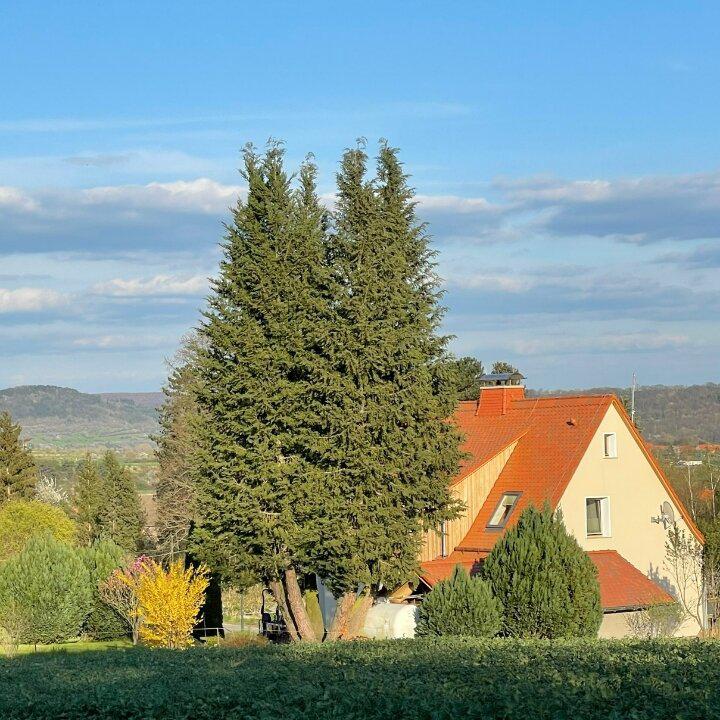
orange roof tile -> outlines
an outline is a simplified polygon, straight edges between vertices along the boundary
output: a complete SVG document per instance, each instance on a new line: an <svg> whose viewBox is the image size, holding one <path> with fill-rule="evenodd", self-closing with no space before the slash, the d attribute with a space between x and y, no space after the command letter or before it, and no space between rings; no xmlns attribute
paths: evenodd
<svg viewBox="0 0 720 720"><path fill-rule="evenodd" d="M489 551L503 531L486 527L503 494L509 492L521 493L507 526L513 526L526 506L533 504L540 507L547 501L554 508L559 501L599 424L613 401L613 395L524 399L513 401L506 415L477 417L470 412L475 403L462 403L456 417L458 425L466 435L465 450L472 453L474 462L470 461L461 471L460 476L464 477L517 439L518 443L499 476L474 522L458 549L478 551Z"/></svg>
<svg viewBox="0 0 720 720"><path fill-rule="evenodd" d="M654 604L672 602L673 598L669 593L647 577L618 553L613 550L589 551L588 554L598 570L598 581L600 586L601 602L603 610L617 610L644 607Z"/></svg>

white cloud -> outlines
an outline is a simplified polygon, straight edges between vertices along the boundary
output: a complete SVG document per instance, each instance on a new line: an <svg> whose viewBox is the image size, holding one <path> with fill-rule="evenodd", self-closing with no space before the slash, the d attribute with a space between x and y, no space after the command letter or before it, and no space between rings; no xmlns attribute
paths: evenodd
<svg viewBox="0 0 720 720"><path fill-rule="evenodd" d="M0 207L5 207L6 209L24 212L32 212L37 210L38 206L36 201L32 199L29 195L17 188L5 186L0 186Z"/></svg>
<svg viewBox="0 0 720 720"><path fill-rule="evenodd" d="M121 206L125 209L144 210L170 210L178 212L197 212L222 215L245 189L241 186L225 185L206 178L201 178L191 181L179 181L168 183L151 183L140 186L136 185L97 187L81 191L78 203L87 206L110 205Z"/></svg>
<svg viewBox="0 0 720 720"><path fill-rule="evenodd" d="M54 290L39 288L24 288L10 289L0 288L0 313L36 312L58 307L67 303L68 298L62 294Z"/></svg>
<svg viewBox="0 0 720 720"><path fill-rule="evenodd" d="M93 349L102 350L141 349L154 349L172 346L176 339L153 335L109 334L81 337L74 340L72 344L75 348L91 350Z"/></svg>
<svg viewBox="0 0 720 720"><path fill-rule="evenodd" d="M95 285L92 289L93 294L105 295L115 297L181 296L187 295L192 296L202 295L208 288L208 278L202 275L197 275L189 277L183 277L164 275L157 275L150 278L132 278L128 279L116 278L106 282Z"/></svg>

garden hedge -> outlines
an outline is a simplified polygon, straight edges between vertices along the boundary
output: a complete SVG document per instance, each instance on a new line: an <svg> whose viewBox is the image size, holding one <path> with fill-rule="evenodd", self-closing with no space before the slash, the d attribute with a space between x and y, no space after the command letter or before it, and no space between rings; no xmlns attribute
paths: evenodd
<svg viewBox="0 0 720 720"><path fill-rule="evenodd" d="M113 720L251 718L259 720L274 718L343 718L365 720L380 718L496 718L529 720L575 718L585 720L719 717L720 713L720 644L716 641L682 640L624 641L439 638L421 640L339 643L326 645L249 647L240 649L208 648L174 651L133 649L80 653L43 653L0 660L0 716L3 720L52 718Z"/></svg>

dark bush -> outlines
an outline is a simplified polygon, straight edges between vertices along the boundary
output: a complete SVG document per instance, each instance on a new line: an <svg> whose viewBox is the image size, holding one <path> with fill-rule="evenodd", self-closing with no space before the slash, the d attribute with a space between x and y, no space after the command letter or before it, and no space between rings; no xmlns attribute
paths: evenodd
<svg viewBox="0 0 720 720"><path fill-rule="evenodd" d="M56 540L49 533L32 537L21 552L0 565L0 624L16 643L51 643L76 637L91 607L92 597L90 576L83 560L76 550Z"/></svg>
<svg viewBox="0 0 720 720"><path fill-rule="evenodd" d="M509 636L549 638L568 637L596 637L602 618L597 571L592 561L549 508L541 510L531 506L523 512L516 525L508 530L497 542L482 566L482 574L490 582L493 593L503 606L503 632Z"/></svg>
<svg viewBox="0 0 720 720"><path fill-rule="evenodd" d="M456 565L449 579L437 583L426 597L419 609L416 633L419 637L450 635L460 636L491 637L497 634L502 628L502 609L500 603L493 596L489 583L479 577L471 577L461 565Z"/></svg>

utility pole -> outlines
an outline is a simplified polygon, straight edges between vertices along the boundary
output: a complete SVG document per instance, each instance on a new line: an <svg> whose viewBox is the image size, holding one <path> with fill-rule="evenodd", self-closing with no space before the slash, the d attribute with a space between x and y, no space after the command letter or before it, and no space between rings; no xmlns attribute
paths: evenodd
<svg viewBox="0 0 720 720"><path fill-rule="evenodd" d="M631 395L631 421L635 424L635 403L636 381L636 374L637 373L633 372L632 380Z"/></svg>

